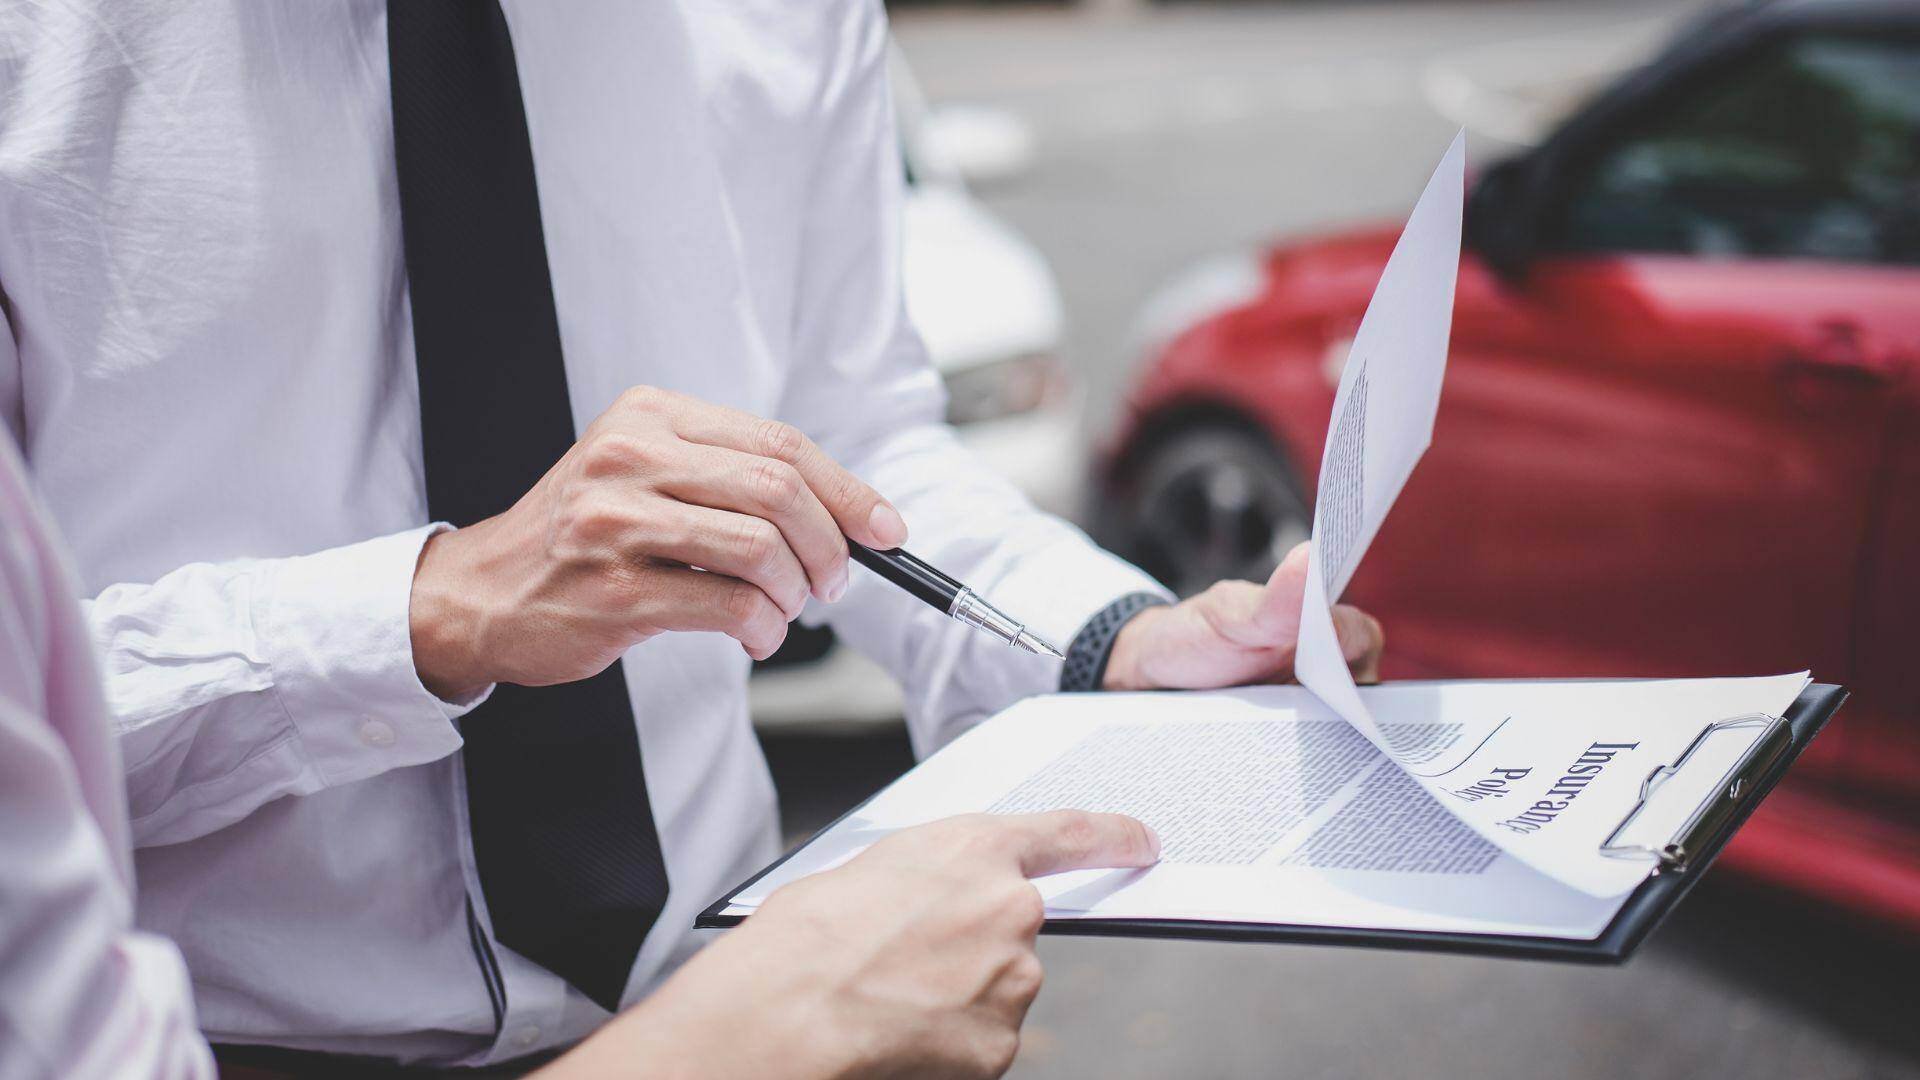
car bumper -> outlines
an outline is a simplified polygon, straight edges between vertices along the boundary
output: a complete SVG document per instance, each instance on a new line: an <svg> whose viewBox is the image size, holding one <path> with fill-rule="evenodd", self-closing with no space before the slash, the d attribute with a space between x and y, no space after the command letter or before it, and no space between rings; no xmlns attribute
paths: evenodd
<svg viewBox="0 0 1920 1080"><path fill-rule="evenodd" d="M1920 940L1920 832L1890 813L1848 806L1836 798L1822 797L1815 788L1797 788L1790 784L1775 790L1753 819L1732 839L1720 861L1730 869L1797 892L1888 926L1911 940Z"/></svg>

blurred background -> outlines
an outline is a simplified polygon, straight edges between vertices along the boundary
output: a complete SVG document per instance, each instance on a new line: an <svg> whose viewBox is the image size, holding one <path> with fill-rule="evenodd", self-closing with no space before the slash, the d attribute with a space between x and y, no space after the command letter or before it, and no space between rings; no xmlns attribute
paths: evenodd
<svg viewBox="0 0 1920 1080"><path fill-rule="evenodd" d="M1801 0L1754 4L1550 0L1215 3L1087 0L1079 4L895 5L895 81L910 194L906 232L909 305L951 389L951 421L1000 470L1183 593L1225 576L1262 577L1305 531L1327 414L1348 343L1406 212L1456 129L1468 130L1471 192L1449 375L1434 442L1348 593L1387 624L1391 677L1771 674L1806 667L1856 694L1667 927L1621 970L1307 947L1057 939L1042 942L1050 980L1030 1021L1015 1076L1920 1076L1920 63L1920 3ZM799 633L754 678L754 708L794 841L851 807L912 763L887 677L821 633Z"/></svg>

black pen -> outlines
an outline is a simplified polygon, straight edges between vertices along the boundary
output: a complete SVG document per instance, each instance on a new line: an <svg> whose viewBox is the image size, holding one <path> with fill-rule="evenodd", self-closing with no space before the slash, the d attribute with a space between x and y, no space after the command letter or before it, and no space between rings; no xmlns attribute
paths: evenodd
<svg viewBox="0 0 1920 1080"><path fill-rule="evenodd" d="M1032 653L1064 659L1064 655L1055 647L1027 631L1024 626L998 610L965 585L902 549L875 550L848 539L847 544L852 558L878 575L952 618L990 633L1008 644Z"/></svg>

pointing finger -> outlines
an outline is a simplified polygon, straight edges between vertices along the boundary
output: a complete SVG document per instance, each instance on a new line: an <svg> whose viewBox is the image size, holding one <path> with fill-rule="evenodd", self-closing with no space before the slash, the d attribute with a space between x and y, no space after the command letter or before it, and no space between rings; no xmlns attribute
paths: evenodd
<svg viewBox="0 0 1920 1080"><path fill-rule="evenodd" d="M1141 821L1123 815L1072 810L1062 810L1038 814L1015 815L1002 819L1013 834L1014 853L1022 873L1030 878L1076 869L1150 866L1159 860L1160 844L1157 835Z"/></svg>

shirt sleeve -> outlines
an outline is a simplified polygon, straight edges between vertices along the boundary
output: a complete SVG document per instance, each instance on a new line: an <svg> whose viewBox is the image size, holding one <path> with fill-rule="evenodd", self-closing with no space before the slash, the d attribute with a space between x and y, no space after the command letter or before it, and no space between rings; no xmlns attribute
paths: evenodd
<svg viewBox="0 0 1920 1080"><path fill-rule="evenodd" d="M1080 530L1031 506L1019 491L969 454L944 422L945 390L904 310L900 251L903 167L888 89L885 17L877 0L849 4L830 51L827 104L821 118L799 274L794 368L783 398L781 414L896 504L909 525L911 550L962 580L1045 638L1063 647L1092 615L1127 593L1165 591L1144 573L1096 547ZM908 723L917 751L924 755L1018 698L1058 689L1060 662L1013 651L996 639L950 620L858 569L842 602L812 607L808 619L822 619L849 643L883 663L904 685Z"/></svg>
<svg viewBox="0 0 1920 1080"><path fill-rule="evenodd" d="M448 756L462 744L454 721L486 695L461 703L442 702L422 685L414 668L408 613L413 575L423 543L439 526L429 526L303 556L184 566L146 585L114 585L86 604L125 763L134 842L138 847L181 842L226 827L276 797L302 795Z"/></svg>
<svg viewBox="0 0 1920 1080"><path fill-rule="evenodd" d="M0 1017L0 1079L49 1077L212 1077L213 1062L196 1026L186 967L170 941L132 929L131 871L118 788L118 770L97 679L63 567L47 546L44 521L26 504L10 445L0 445L0 502L0 823Z"/></svg>

